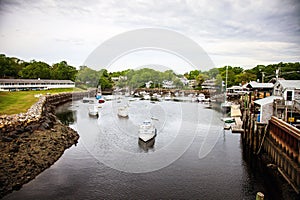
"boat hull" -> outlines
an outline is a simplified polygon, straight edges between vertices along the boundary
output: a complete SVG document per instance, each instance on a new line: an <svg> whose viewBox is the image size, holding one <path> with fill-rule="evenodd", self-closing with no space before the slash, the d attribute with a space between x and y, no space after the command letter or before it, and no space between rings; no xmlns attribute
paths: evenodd
<svg viewBox="0 0 300 200"><path fill-rule="evenodd" d="M152 140L156 137L156 130L155 128L155 132L150 134L148 133L140 133L139 136L139 140L141 140L141 141L146 143L151 141Z"/></svg>

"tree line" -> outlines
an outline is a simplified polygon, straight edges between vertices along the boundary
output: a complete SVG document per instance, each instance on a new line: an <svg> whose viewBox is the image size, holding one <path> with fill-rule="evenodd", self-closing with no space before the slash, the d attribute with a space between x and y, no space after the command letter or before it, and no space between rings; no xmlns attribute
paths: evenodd
<svg viewBox="0 0 300 200"><path fill-rule="evenodd" d="M56 63L51 66L45 62L33 60L29 62L26 62L14 57L7 57L3 54L0 54L0 78L13 78L36 79L38 78L45 79L70 80L75 81L78 70L74 67L70 65L65 61L63 61Z"/></svg>
<svg viewBox="0 0 300 200"><path fill-rule="evenodd" d="M152 87L159 87L164 80L172 81L175 86L181 88L185 87L179 79L180 78L185 78L189 80L196 80L195 88L200 89L204 81L211 79L215 79L216 85L223 85L227 75L227 86L240 85L252 81L267 82L276 77L276 71L279 69L277 76L289 80L300 80L300 66L299 62L291 63L282 63L266 65L258 65L251 69L244 70L242 67L225 66L220 68L213 68L207 71L193 70L182 75L176 74L171 70L169 70L162 72L147 68L136 70L130 69L117 72L109 72L105 69L99 70L95 70L87 66L80 66L78 70L64 61L50 65L44 62L32 60L29 63L13 57L7 57L3 54L0 54L0 78L16 78L35 79L39 78L44 79L65 79L75 81L79 86L86 87L96 87L100 85L102 89L110 89L114 86L125 87L123 86L128 86L132 88L145 87L145 83L149 81L153 82ZM126 79L121 79L116 83L111 79L114 77L122 77L126 77Z"/></svg>

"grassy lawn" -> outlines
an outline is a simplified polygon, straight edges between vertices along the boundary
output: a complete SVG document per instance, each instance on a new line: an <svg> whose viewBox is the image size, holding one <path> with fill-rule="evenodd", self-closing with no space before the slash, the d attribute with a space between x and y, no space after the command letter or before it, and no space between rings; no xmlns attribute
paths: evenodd
<svg viewBox="0 0 300 200"><path fill-rule="evenodd" d="M11 115L9 114L25 113L32 105L38 101L38 98L34 97L34 95L38 94L42 94L44 95L48 93L54 94L55 93L68 92L77 91L81 91L81 89L77 88L68 88L64 89L54 89L42 91L24 91L4 92L0 92L0 115L5 114Z"/></svg>

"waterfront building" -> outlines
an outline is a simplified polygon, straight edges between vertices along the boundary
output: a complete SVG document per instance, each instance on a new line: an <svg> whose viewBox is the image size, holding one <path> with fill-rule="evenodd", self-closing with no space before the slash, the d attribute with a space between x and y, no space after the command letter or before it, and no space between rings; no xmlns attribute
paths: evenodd
<svg viewBox="0 0 300 200"><path fill-rule="evenodd" d="M300 128L300 80L278 80L274 85L274 95L281 97L281 100L276 100L274 103L274 115L279 118L283 119L283 120L292 124L295 126Z"/></svg>
<svg viewBox="0 0 300 200"><path fill-rule="evenodd" d="M249 90L250 91L254 92L256 100L257 99L259 99L267 97L272 95L274 84L272 83L261 83L254 81L252 81L247 84L246 85L246 86Z"/></svg>
<svg viewBox="0 0 300 200"><path fill-rule="evenodd" d="M56 80L36 79L0 79L0 91L8 91L37 90L44 90L56 88L74 88L76 83L70 80Z"/></svg>

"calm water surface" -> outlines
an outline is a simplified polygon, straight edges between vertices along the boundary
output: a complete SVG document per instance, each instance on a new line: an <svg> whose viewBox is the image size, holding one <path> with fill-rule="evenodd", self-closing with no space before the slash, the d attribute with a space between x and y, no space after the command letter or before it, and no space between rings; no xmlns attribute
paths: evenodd
<svg viewBox="0 0 300 200"><path fill-rule="evenodd" d="M80 136L79 143L67 150L57 162L19 190L8 195L3 199L138 199L255 199L256 192L261 191L268 197L268 192L261 180L261 176L248 164L243 159L240 135L223 131L219 113L211 109L206 109L204 105L194 103L162 102L152 103L148 101L129 101L124 98L121 102L116 100L107 102L99 109L100 114L98 118L91 118L88 114L88 108L92 104L85 104L79 101L64 105L58 109L58 116L66 123L79 132ZM158 131L153 148L138 145L138 126L144 119L152 119ZM129 119L117 118L117 108L121 105L129 105Z"/></svg>

